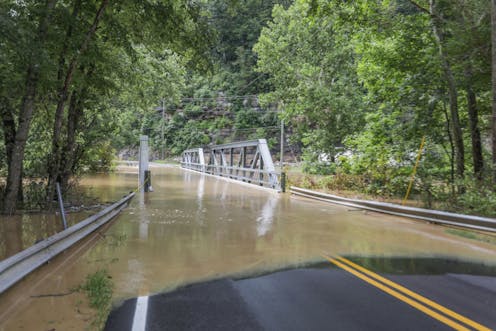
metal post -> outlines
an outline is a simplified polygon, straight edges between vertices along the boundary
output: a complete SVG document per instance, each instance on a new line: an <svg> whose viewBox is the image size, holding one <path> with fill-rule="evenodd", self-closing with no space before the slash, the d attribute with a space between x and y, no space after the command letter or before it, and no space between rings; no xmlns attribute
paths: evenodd
<svg viewBox="0 0 496 331"><path fill-rule="evenodd" d="M64 230L67 229L67 224L63 202L60 185L59 182L56 182L56 187L58 198L59 205L63 223L64 229Z"/></svg>
<svg viewBox="0 0 496 331"><path fill-rule="evenodd" d="M145 171L148 171L149 167L148 166L148 136L144 135L141 135L140 138L139 162L139 186L140 192L144 192L145 178Z"/></svg>
<svg viewBox="0 0 496 331"><path fill-rule="evenodd" d="M284 193L286 192L286 174L285 172L281 172L281 178L280 182L281 188L281 192Z"/></svg>
<svg viewBox="0 0 496 331"><path fill-rule="evenodd" d="M153 192L152 186L151 183L151 174L150 170L145 170L144 175L145 179L144 186L144 192Z"/></svg>

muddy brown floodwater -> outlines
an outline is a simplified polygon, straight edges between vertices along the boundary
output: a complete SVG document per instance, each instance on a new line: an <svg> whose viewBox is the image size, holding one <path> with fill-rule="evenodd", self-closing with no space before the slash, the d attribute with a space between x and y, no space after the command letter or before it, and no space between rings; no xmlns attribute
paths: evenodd
<svg viewBox="0 0 496 331"><path fill-rule="evenodd" d="M63 230L63 225L60 213L57 211L53 213L26 213L21 215L5 216L1 216L0 221L0 261L23 250L31 246L37 242L47 238ZM102 209L109 203L117 200L130 191L135 189L136 183L136 174L125 169L122 173L117 174L97 175L85 178L82 183L82 188L81 193L88 197L98 197L99 204L95 204L78 206L75 211L70 208L66 208L66 216L68 227L77 223Z"/></svg>
<svg viewBox="0 0 496 331"><path fill-rule="evenodd" d="M71 289L81 284L87 275L103 268L107 270L114 283L114 305L127 298L170 290L185 284L225 276L247 276L291 266L298 266L323 260L321 254L373 257L454 259L491 266L496 266L496 246L451 235L442 227L382 214L364 212L330 204L298 198L170 167L152 167L153 193L136 196L129 207L109 226L60 256L0 297L0 330L82 330L90 324L92 313L81 293L71 293ZM106 200L115 200L136 187L136 169L128 168L117 174L88 177L82 182L85 187Z"/></svg>

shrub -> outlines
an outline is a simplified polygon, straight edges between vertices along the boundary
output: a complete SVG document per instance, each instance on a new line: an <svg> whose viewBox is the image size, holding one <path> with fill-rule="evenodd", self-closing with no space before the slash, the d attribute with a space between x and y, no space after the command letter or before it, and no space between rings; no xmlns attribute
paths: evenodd
<svg viewBox="0 0 496 331"><path fill-rule="evenodd" d="M496 204L496 192L486 187L477 186L474 182L464 187L466 191L462 194L458 195L454 200L454 205L452 206L454 209L464 213L473 214L492 217L496 217L496 212L495 208Z"/></svg>

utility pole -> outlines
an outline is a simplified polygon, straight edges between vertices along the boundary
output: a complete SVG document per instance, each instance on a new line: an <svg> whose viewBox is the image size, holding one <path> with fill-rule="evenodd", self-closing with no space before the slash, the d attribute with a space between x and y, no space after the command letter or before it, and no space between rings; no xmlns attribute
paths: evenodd
<svg viewBox="0 0 496 331"><path fill-rule="evenodd" d="M281 171L283 171L283 166L284 148L284 121L285 120L281 119L281 132L280 149L280 161Z"/></svg>
<svg viewBox="0 0 496 331"><path fill-rule="evenodd" d="M161 133L161 138L162 156L162 160L166 159L165 158L165 151L164 138L164 134L165 116L165 99L162 99L162 114Z"/></svg>

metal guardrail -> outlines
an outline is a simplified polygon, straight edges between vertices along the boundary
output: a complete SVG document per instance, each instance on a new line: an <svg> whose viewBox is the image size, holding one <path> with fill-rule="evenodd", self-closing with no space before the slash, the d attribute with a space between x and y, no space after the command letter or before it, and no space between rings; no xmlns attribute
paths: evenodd
<svg viewBox="0 0 496 331"><path fill-rule="evenodd" d="M70 247L109 221L114 217L124 208L135 193L133 192L117 202L94 215L22 251L0 262L0 294L4 292L27 275L57 255Z"/></svg>
<svg viewBox="0 0 496 331"><path fill-rule="evenodd" d="M402 206L397 204L387 203L365 200L351 199L300 188L291 186L289 191L293 194L323 201L384 213L427 221L433 223L461 227L476 230L492 232L496 232L496 219L469 215L465 215L441 211L419 208Z"/></svg>

